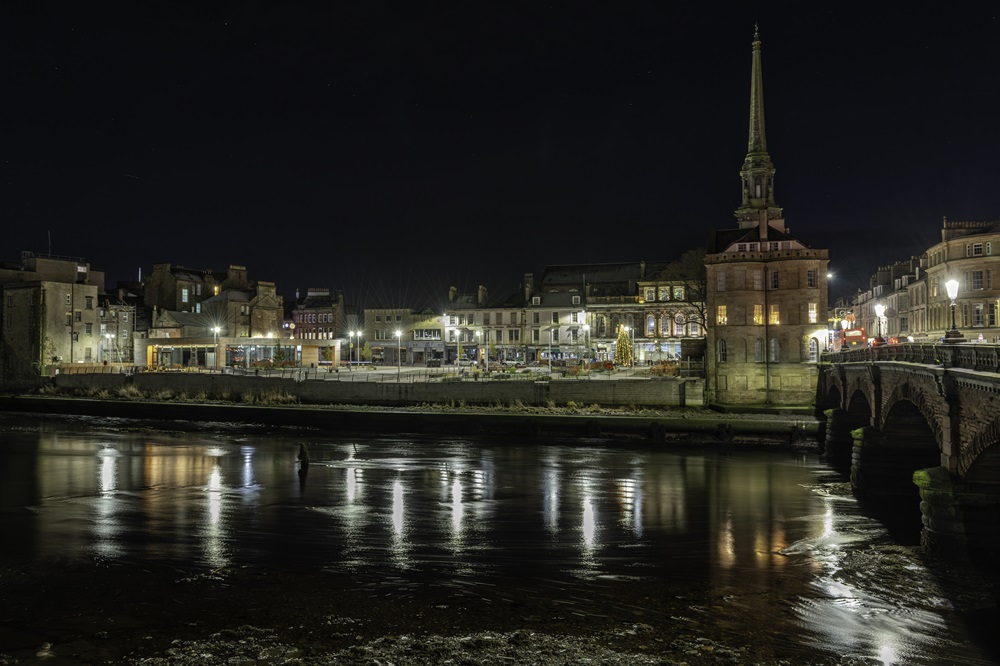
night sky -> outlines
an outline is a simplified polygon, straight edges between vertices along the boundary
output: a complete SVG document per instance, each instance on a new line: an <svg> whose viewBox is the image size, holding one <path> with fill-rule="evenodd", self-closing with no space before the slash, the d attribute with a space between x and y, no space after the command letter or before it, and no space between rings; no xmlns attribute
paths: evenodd
<svg viewBox="0 0 1000 666"><path fill-rule="evenodd" d="M2 146L2 261L15 261L21 251L83 257L114 282L148 274L155 262L223 270L230 264L247 265L251 279L275 281L286 298L311 286L339 289L370 306L416 306L426 297L485 284L496 297L549 264L668 260L705 243L710 229L733 228L747 143L751 50L755 22L762 38L767 145L776 169L776 197L792 233L812 247L829 247L836 295L863 288L876 267L917 254L940 239L941 220L1000 220L1000 10L959 3L773 3L730 9L723 3L315 2L90 3L4 2L0 8Z"/></svg>

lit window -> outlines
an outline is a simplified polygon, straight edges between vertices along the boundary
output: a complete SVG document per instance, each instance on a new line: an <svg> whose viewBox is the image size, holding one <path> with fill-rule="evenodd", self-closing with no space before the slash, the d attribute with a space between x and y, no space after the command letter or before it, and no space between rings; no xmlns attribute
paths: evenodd
<svg viewBox="0 0 1000 666"><path fill-rule="evenodd" d="M763 304L754 304L753 309L753 325L763 325L764 321L763 308Z"/></svg>
<svg viewBox="0 0 1000 666"><path fill-rule="evenodd" d="M817 323L818 319L817 303L808 303L808 319L809 323Z"/></svg>
<svg viewBox="0 0 1000 666"><path fill-rule="evenodd" d="M186 288L182 288L181 291L181 302L184 303L188 303L189 299L189 290Z"/></svg>
<svg viewBox="0 0 1000 666"><path fill-rule="evenodd" d="M771 304L770 308L769 317L769 324L776 325L780 324L780 307L776 304Z"/></svg>
<svg viewBox="0 0 1000 666"><path fill-rule="evenodd" d="M727 311L727 305L719 305L717 307L716 324L721 326L728 324Z"/></svg>

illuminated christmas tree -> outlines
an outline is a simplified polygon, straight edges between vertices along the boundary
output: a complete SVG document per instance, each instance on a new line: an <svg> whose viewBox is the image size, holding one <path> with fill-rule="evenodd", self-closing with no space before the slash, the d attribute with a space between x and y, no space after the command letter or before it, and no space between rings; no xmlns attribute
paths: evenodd
<svg viewBox="0 0 1000 666"><path fill-rule="evenodd" d="M620 325L615 346L615 351L614 364L621 366L627 366L631 367L633 364L633 349L628 329L624 325Z"/></svg>

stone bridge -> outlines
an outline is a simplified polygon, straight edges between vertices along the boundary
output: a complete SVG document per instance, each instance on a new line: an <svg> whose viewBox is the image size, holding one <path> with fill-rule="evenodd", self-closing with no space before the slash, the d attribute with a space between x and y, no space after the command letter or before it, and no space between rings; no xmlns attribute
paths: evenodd
<svg viewBox="0 0 1000 666"><path fill-rule="evenodd" d="M986 559L1000 554L1000 346L978 344L905 344L824 354L821 360L817 389L817 408L826 417L825 452L829 463L849 475L856 495L870 505L899 515L921 511L921 543L926 551L952 558Z"/></svg>

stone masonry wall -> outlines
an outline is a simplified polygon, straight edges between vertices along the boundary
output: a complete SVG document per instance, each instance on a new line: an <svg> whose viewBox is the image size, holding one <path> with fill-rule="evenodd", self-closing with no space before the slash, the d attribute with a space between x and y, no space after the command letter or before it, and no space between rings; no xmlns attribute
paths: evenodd
<svg viewBox="0 0 1000 666"><path fill-rule="evenodd" d="M608 381L481 381L398 383L392 382L360 382L315 380L295 381L285 378L254 377L176 373L143 373L133 376L111 375L58 375L53 379L58 388L93 388L113 390L132 384L141 391L153 394L160 391L184 392L191 396L203 393L210 397L225 397L236 400L244 394L286 393L297 397L301 403L328 404L416 405L424 403L464 403L470 405L508 405L520 403L527 405L565 404L572 402L586 405L597 404L604 406L703 407L704 388L702 379L627 379Z"/></svg>

